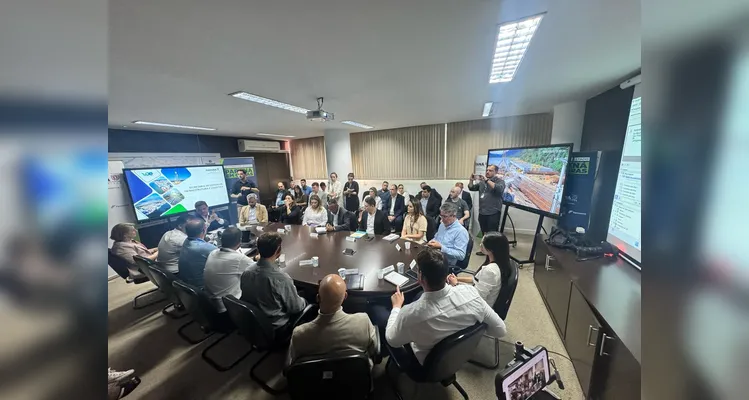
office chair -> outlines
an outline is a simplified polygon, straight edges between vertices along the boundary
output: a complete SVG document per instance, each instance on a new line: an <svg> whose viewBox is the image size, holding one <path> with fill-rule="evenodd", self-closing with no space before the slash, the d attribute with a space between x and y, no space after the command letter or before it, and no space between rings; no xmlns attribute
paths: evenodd
<svg viewBox="0 0 749 400"><path fill-rule="evenodd" d="M270 321L260 309L253 305L230 295L222 298L230 319L236 326L240 335L247 339L251 346L249 353L255 350L265 353L250 369L250 377L267 392L274 395L278 395L286 392L286 388L280 389L273 388L256 375L255 371L260 365L272 352L287 349L292 331L290 330L283 336L277 336L274 328ZM309 304L296 319L289 322L296 326L303 316L311 312L316 312L317 307Z"/></svg>
<svg viewBox="0 0 749 400"><path fill-rule="evenodd" d="M205 293L201 289L177 280L172 283L178 296L193 319L180 327L177 332L182 338L192 344L197 344L202 342L216 333L223 333L221 337L203 350L201 357L210 365L215 369L223 372L231 369L249 355L251 351L244 353L228 366L221 366L208 356L208 351L225 339L236 329L226 315L220 315ZM205 333L204 337L198 340L191 339L182 332L187 327L197 322L201 330Z"/></svg>
<svg viewBox="0 0 749 400"><path fill-rule="evenodd" d="M427 242L432 240L436 234L438 225L436 221L434 219L424 216L427 221L427 225L426 236Z"/></svg>
<svg viewBox="0 0 749 400"><path fill-rule="evenodd" d="M454 267L452 273L457 274L468 268L473 247L473 239L469 236L469 240L467 246L465 258L462 260L457 262L455 267Z"/></svg>
<svg viewBox="0 0 749 400"><path fill-rule="evenodd" d="M483 323L478 323L450 335L442 340L434 346L425 359L423 365L418 363L409 344L403 347L413 361L403 365L402 349L394 349L388 346L388 350L391 354L386 365L386 370L391 363L395 364L399 371L405 372L409 378L416 382L438 382L445 386L453 385L460 392L464 399L469 400L468 395L456 379L456 373L469 359L475 350L487 326ZM397 388L396 382L388 375L391 384L399 400L403 400ZM402 359L397 359L400 354Z"/></svg>
<svg viewBox="0 0 749 400"><path fill-rule="evenodd" d="M115 272L129 283L138 284L149 282L149 278L144 274L143 276L134 278L129 281L130 275L128 268L129 263L121 257L113 253L111 249L108 249L108 264ZM153 289L152 289L138 295L133 299L133 309L139 310L164 300L165 299L160 299L141 305L137 305L138 299L142 297L158 291L158 287Z"/></svg>
<svg viewBox="0 0 749 400"><path fill-rule="evenodd" d="M518 277L519 266L512 258L510 261L510 275L508 278L507 284L501 287L497 298L492 307L502 320L506 319L509 309L511 303L518 284ZM470 363L488 369L496 369L499 365L499 338L484 335L488 338L492 339L494 342L494 351L495 359L493 364L489 365L483 363L479 361L469 360ZM474 271L461 271L470 274L475 276Z"/></svg>
<svg viewBox="0 0 749 400"><path fill-rule="evenodd" d="M313 399L342 400L355 399L371 399L373 394L373 384L369 354L354 350L349 350L335 355L325 355L302 357L292 362L284 371L288 383L289 395L292 400Z"/></svg>
<svg viewBox="0 0 749 400"><path fill-rule="evenodd" d="M158 282L157 286L163 291L170 302L162 310L162 314L174 319L180 319L190 314L184 312L185 308L180 301L172 284L177 278L171 273L162 269L154 263L148 265L148 269L154 280ZM172 307L172 311L168 309ZM180 311L177 313L173 312L175 311Z"/></svg>

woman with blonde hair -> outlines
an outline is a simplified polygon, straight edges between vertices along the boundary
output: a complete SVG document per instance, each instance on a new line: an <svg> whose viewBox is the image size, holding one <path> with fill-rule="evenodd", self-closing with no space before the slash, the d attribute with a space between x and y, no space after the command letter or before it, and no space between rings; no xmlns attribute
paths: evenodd
<svg viewBox="0 0 749 400"><path fill-rule="evenodd" d="M327 210L321 205L321 201L318 195L312 194L309 198L309 207L305 210L303 218L302 225L307 226L325 226L327 222Z"/></svg>
<svg viewBox="0 0 749 400"><path fill-rule="evenodd" d="M114 242L111 249L112 253L127 262L130 275L132 278L144 276L139 270L134 258L135 255L141 256L150 260L156 261L158 254L158 248L149 249L141 243L135 240L137 233L134 224L128 223L119 223L112 228L110 237Z"/></svg>

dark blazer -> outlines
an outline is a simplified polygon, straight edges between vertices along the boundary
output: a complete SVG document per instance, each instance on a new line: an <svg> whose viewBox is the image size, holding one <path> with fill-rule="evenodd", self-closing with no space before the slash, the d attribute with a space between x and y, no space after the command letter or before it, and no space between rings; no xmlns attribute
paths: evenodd
<svg viewBox="0 0 749 400"><path fill-rule="evenodd" d="M344 198L345 204L345 208L349 211L354 212L358 211L359 207L359 197L358 197L360 193L359 186L358 182L354 181L350 183L347 181L344 185L344 191L350 188L357 194L345 195Z"/></svg>
<svg viewBox="0 0 749 400"><path fill-rule="evenodd" d="M443 199L443 198L441 195L436 189L432 188L431 195L430 197L436 197L441 203Z"/></svg>
<svg viewBox="0 0 749 400"><path fill-rule="evenodd" d="M405 200L404 196L400 195L401 194L396 194L394 213L394 217L399 217L403 216L406 212ZM391 201L394 201L390 195L383 200L382 205L382 210L387 217L390 213Z"/></svg>
<svg viewBox="0 0 749 400"><path fill-rule="evenodd" d="M435 196L435 192L433 190L427 202L427 207L424 211L427 217L435 219L439 218L440 213L441 199Z"/></svg>
<svg viewBox="0 0 749 400"><path fill-rule="evenodd" d="M461 196L463 200L467 203L469 207L469 211L473 214L473 208L472 197L469 191L463 190Z"/></svg>
<svg viewBox="0 0 749 400"><path fill-rule="evenodd" d="M285 205L280 207L281 211L280 222L292 225L297 224L295 225L301 224L301 216L300 207L295 205L291 207L291 211L287 213L287 209Z"/></svg>
<svg viewBox="0 0 749 400"><path fill-rule="evenodd" d="M376 235L386 235L390 234L390 230L391 228L390 223L384 212L380 210L376 210L375 214L374 231ZM361 212L363 213L359 227L360 231L367 231L367 224L369 213L364 210Z"/></svg>
<svg viewBox="0 0 749 400"><path fill-rule="evenodd" d="M339 207L339 211L337 217L329 209L327 212L327 216L328 218L327 223L331 225L335 228L335 231L349 231L353 230L354 226L351 221L355 221L355 215L351 212L345 209Z"/></svg>

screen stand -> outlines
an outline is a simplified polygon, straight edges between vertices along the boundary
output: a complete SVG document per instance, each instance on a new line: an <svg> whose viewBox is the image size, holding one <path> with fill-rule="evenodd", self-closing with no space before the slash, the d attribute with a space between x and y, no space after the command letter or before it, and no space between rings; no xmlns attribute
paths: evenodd
<svg viewBox="0 0 749 400"><path fill-rule="evenodd" d="M535 255L535 250L537 243L537 238L543 226L544 215L538 215L538 221L537 226L534 235L532 245L530 251L529 258L526 260L521 260L511 255L510 258L519 264L521 268L525 264L533 263ZM509 213L508 212L510 207L509 204L505 204L505 209L500 228L500 232L504 234L504 230L507 218ZM513 224L513 231L514 229L514 222ZM517 243L516 239L514 242Z"/></svg>

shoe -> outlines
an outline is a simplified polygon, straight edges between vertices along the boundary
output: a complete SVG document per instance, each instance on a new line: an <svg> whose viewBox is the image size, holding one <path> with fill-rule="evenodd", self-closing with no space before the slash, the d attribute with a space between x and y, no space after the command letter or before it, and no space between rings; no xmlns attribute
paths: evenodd
<svg viewBox="0 0 749 400"><path fill-rule="evenodd" d="M118 383L128 380L134 373L134 369L130 369L126 371L118 371L108 368L108 382L111 383L117 382Z"/></svg>
<svg viewBox="0 0 749 400"><path fill-rule="evenodd" d="M485 256L485 254L483 252L479 251L475 253L475 255L480 256Z"/></svg>

